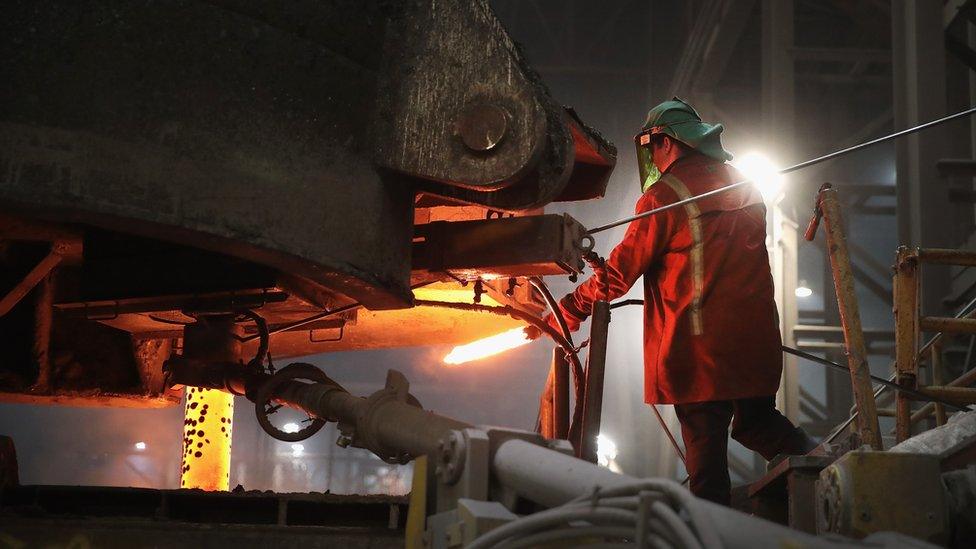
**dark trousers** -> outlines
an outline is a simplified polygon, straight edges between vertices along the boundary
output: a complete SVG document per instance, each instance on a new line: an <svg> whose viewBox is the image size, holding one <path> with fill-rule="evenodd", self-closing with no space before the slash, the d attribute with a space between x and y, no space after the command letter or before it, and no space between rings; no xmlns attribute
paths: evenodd
<svg viewBox="0 0 976 549"><path fill-rule="evenodd" d="M795 426L776 409L774 396L724 401L716 401L674 405L676 414L681 426L682 436L685 444L686 466L690 479L690 490L696 496L729 506L731 487L728 466L727 448L730 422L732 427L731 436L744 446L759 453L768 461L780 454L803 455L816 447L816 442Z"/></svg>

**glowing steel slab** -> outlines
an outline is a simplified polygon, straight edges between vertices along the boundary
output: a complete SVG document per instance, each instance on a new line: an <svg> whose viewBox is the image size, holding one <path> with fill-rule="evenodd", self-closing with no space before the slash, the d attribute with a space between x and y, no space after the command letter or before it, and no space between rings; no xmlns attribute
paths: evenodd
<svg viewBox="0 0 976 549"><path fill-rule="evenodd" d="M232 435L233 395L219 390L186 387L186 395L181 478L181 488L196 488L211 491L227 491L229 487L229 479Z"/></svg>
<svg viewBox="0 0 976 549"><path fill-rule="evenodd" d="M457 346L444 358L444 363L455 365L492 356L524 345L531 341L526 335L523 326L463 345Z"/></svg>

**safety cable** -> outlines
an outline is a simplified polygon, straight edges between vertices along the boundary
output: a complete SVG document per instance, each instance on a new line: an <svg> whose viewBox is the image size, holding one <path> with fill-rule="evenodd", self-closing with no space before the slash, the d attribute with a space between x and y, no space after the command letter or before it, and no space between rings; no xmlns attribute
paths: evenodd
<svg viewBox="0 0 976 549"><path fill-rule="evenodd" d="M926 394L916 390L900 386L892 381L875 375L870 375L871 379L887 388L893 389L910 395L919 400L930 401L945 405L961 411L968 411L969 408L958 405L946 400ZM782 345L781 350L785 353L790 354L829 367L847 372L850 372L849 368L843 365L794 348ZM611 308L632 305L643 304L643 300L635 299L631 299L623 302L618 302L611 305ZM976 299L974 299L967 308L972 305L976 305ZM927 343L926 348L931 344Z"/></svg>
<svg viewBox="0 0 976 549"><path fill-rule="evenodd" d="M870 379L886 387L912 396L917 400L932 401L960 411L969 411L969 408L951 402L922 392L917 390L901 386L884 378L870 374ZM782 351L789 354L826 366L849 373L849 368L843 365L791 347L782 346Z"/></svg>
<svg viewBox="0 0 976 549"><path fill-rule="evenodd" d="M908 135L957 119L976 113L976 107L972 107L963 111L921 124L821 156L794 165L780 170L776 173L785 175L825 161L840 157L859 150L903 136ZM587 234L591 235L681 206L712 196L733 190L752 182L750 178L722 187L644 212L603 225L589 230Z"/></svg>

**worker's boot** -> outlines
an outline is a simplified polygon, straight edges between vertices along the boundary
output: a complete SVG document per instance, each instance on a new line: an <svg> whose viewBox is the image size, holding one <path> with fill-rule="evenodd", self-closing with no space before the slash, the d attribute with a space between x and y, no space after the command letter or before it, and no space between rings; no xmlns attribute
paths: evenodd
<svg viewBox="0 0 976 549"><path fill-rule="evenodd" d="M795 427L795 432L784 441L781 453L792 455L806 455L815 449L819 446L819 442L815 439L811 437L801 427Z"/></svg>

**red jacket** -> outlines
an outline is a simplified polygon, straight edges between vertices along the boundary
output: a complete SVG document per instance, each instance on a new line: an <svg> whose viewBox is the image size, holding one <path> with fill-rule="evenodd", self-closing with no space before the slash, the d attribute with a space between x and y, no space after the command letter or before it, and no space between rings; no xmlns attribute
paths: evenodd
<svg viewBox="0 0 976 549"><path fill-rule="evenodd" d="M773 283L766 246L765 208L760 194L751 184L632 222L622 242L611 252L606 267L609 296L593 276L560 302L564 313L580 321L587 316L595 299L618 300L644 275L644 336L645 400L649 403L684 403L766 396L777 393L782 367L781 341L774 299ZM639 200L635 211L640 213L741 180L741 175L732 167L698 153L678 160Z"/></svg>

